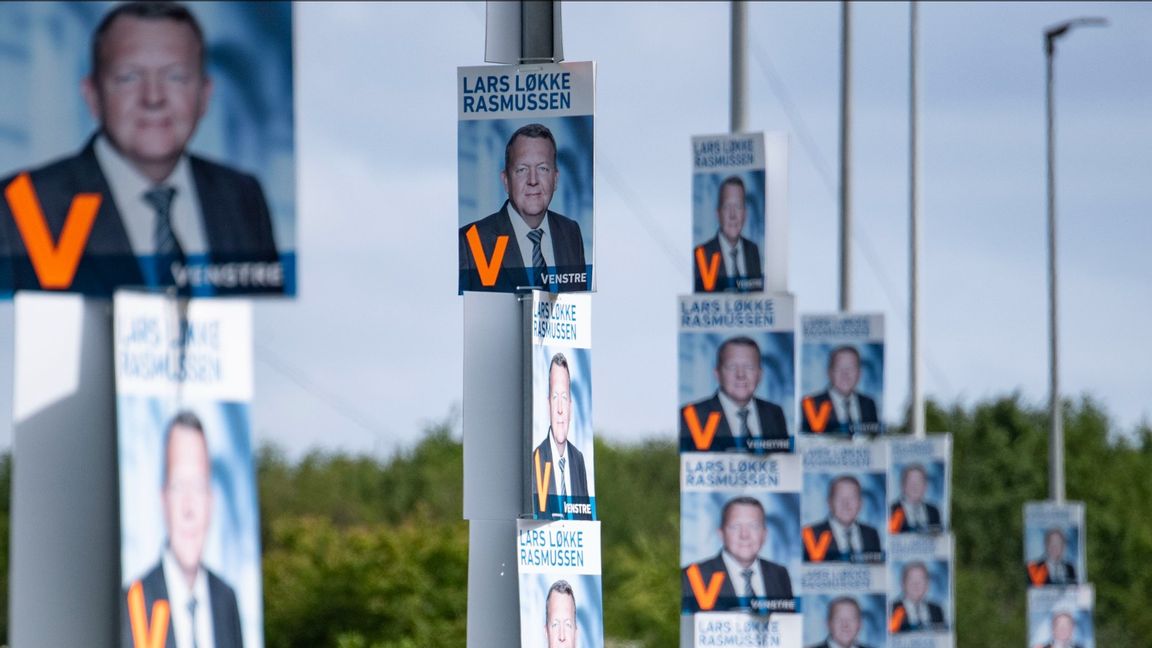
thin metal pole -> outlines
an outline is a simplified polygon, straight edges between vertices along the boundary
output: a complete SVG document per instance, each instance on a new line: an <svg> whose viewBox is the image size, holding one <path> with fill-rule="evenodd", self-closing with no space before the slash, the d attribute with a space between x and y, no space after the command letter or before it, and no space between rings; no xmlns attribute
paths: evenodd
<svg viewBox="0 0 1152 648"><path fill-rule="evenodd" d="M1050 424L1049 447L1050 499L1058 503L1063 503L1065 496L1063 425L1060 405L1058 373L1057 286L1055 182L1054 137L1053 75L1054 41L1053 35L1046 35L1046 100L1047 152L1047 213L1048 247L1049 327L1049 347L1050 371L1049 402Z"/></svg>
<svg viewBox="0 0 1152 648"><path fill-rule="evenodd" d="M744 132L747 128L747 6L743 0L732 0L730 13L731 17L730 58L730 132L735 133Z"/></svg>
<svg viewBox="0 0 1152 648"><path fill-rule="evenodd" d="M918 2L914 0L910 3L910 64L909 87L909 199L910 221L909 229L910 321L909 353L910 357L911 428L915 437L923 439L926 433L925 410L921 377L922 360L919 333L920 312L919 273L919 255L922 236L920 218L918 182L919 172L918 69Z"/></svg>
<svg viewBox="0 0 1152 648"><path fill-rule="evenodd" d="M840 284L839 307L843 313L851 309L851 257L850 244L851 236L850 181L851 159L850 133L851 75L850 3L845 0L841 3L842 11L841 89L840 178Z"/></svg>

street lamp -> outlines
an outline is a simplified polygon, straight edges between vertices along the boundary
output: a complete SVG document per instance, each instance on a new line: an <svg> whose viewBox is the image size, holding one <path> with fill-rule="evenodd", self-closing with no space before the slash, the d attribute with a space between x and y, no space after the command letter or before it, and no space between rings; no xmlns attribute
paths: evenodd
<svg viewBox="0 0 1152 648"><path fill-rule="evenodd" d="M1049 473L1050 499L1062 504L1065 496L1063 428L1058 383L1057 298L1055 192L1054 149L1053 74L1053 64L1056 40L1077 26L1107 26L1107 20L1100 17L1081 17L1053 25L1045 30L1047 139L1047 209L1048 243L1050 388L1049 399L1050 425L1049 450Z"/></svg>

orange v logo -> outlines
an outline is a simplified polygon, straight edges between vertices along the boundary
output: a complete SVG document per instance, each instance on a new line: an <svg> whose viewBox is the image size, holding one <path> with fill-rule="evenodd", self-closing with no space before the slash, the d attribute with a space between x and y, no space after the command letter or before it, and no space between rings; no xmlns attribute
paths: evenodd
<svg viewBox="0 0 1152 648"><path fill-rule="evenodd" d="M822 562L831 544L832 539L832 535L830 531L824 531L818 541L815 537L812 527L805 527L802 532L802 538L808 554L813 562Z"/></svg>
<svg viewBox="0 0 1152 648"><path fill-rule="evenodd" d="M718 571L712 574L709 582L706 587L698 564L691 564L687 569L687 576L694 596L701 610L711 610L716 604L725 576L724 572Z"/></svg>
<svg viewBox="0 0 1152 648"><path fill-rule="evenodd" d="M718 276L720 260L720 253L714 252L710 260L705 260L705 253L703 247L697 247L695 251L695 259L704 289L709 292L714 290Z"/></svg>
<svg viewBox="0 0 1152 648"><path fill-rule="evenodd" d="M5 196L9 205L41 287L48 289L66 289L71 285L101 203L101 194L91 193L76 194L71 204L58 243L54 243L33 185L27 173L22 173L5 188Z"/></svg>
<svg viewBox="0 0 1152 648"><path fill-rule="evenodd" d="M709 450L719 424L721 416L720 412L711 412L702 427L695 406L691 405L684 407L683 414L697 450Z"/></svg>
<svg viewBox="0 0 1152 648"><path fill-rule="evenodd" d="M803 412L811 430L818 434L824 432L830 417L832 409L832 405L830 401L824 401L817 412L812 397L805 397L802 403Z"/></svg>
<svg viewBox="0 0 1152 648"><path fill-rule="evenodd" d="M467 242L481 281L482 286L493 286L496 282L509 239L508 235L501 235L497 237L491 259L486 258L476 225L472 225L466 232Z"/></svg>
<svg viewBox="0 0 1152 648"><path fill-rule="evenodd" d="M168 600L158 600L154 602L151 627L149 625L145 607L145 599L141 582L137 580L130 587L127 598L133 644L133 648L164 648L166 640L170 613Z"/></svg>
<svg viewBox="0 0 1152 648"><path fill-rule="evenodd" d="M541 513L545 511L551 474L552 462L545 462L543 468L543 473L541 470L541 463L539 450L534 451L534 476L537 489L538 506Z"/></svg>

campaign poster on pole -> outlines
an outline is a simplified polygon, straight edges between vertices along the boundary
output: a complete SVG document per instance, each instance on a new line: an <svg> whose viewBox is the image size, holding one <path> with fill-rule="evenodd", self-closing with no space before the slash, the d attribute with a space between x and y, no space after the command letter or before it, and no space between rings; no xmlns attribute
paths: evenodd
<svg viewBox="0 0 1152 648"><path fill-rule="evenodd" d="M600 523L595 521L562 521L550 522L517 520L517 546L520 608L521 648L552 648L556 646L579 646L583 648L604 648Z"/></svg>
<svg viewBox="0 0 1152 648"><path fill-rule="evenodd" d="M694 292L783 292L787 290L787 135L782 133L741 133L693 137L692 232L693 249L692 260Z"/></svg>
<svg viewBox="0 0 1152 648"><path fill-rule="evenodd" d="M884 562L888 538L887 521L887 447L881 443L855 444L829 442L808 444L803 452L804 480L802 507L804 562L813 564L830 563L879 564Z"/></svg>
<svg viewBox="0 0 1152 648"><path fill-rule="evenodd" d="M700 294L680 297L679 308L679 442L681 452L779 452L792 450L795 425L795 313L793 296L785 294Z"/></svg>
<svg viewBox="0 0 1152 648"><path fill-rule="evenodd" d="M0 25L5 25L0 84L6 90L0 108L0 296L10 297L14 290L61 290L108 298L120 287L159 287L194 296L265 294L294 295L297 289L293 46L293 15L291 2L216 3L0 2Z"/></svg>
<svg viewBox="0 0 1152 648"><path fill-rule="evenodd" d="M263 641L259 518L249 410L252 393L252 311L249 302L227 300L178 301L159 295L118 291L114 298L114 346L116 377L121 547L121 645L125 648L202 645L259 647Z"/></svg>
<svg viewBox="0 0 1152 648"><path fill-rule="evenodd" d="M801 563L800 528L800 489L802 485L800 456L792 454L756 455L743 454L681 453L681 546L682 614L704 611L742 611L761 614L796 611L794 582Z"/></svg>
<svg viewBox="0 0 1152 648"><path fill-rule="evenodd" d="M1029 587L1062 586L1086 583L1086 539L1084 533L1085 508L1083 502L1068 502L1063 504L1047 501L1025 502L1024 511L1025 532L1024 545L1024 556Z"/></svg>
<svg viewBox="0 0 1152 648"><path fill-rule="evenodd" d="M596 520L595 472L592 414L591 353L592 329L591 294L556 294L533 290L525 319L530 331L526 375L531 376L531 396L526 402L528 434L525 452L531 487L531 512L534 519Z"/></svg>
<svg viewBox="0 0 1152 648"><path fill-rule="evenodd" d="M889 648L950 648L955 644L954 627L954 540L951 534L930 535L906 535L892 537L889 565L888 614Z"/></svg>
<svg viewBox="0 0 1152 648"><path fill-rule="evenodd" d="M802 396L800 406L800 430L802 434L851 437L859 435L874 436L884 432L884 319L882 314L807 314L801 316L800 389Z"/></svg>
<svg viewBox="0 0 1152 648"><path fill-rule="evenodd" d="M1093 620L1094 589L1090 584L1056 588L1028 588L1028 648L1052 648L1066 646L1070 648L1096 648Z"/></svg>
<svg viewBox="0 0 1152 648"><path fill-rule="evenodd" d="M457 75L458 109L459 291L514 292L527 286L557 292L594 290L594 253L593 132L595 65L591 62L460 67Z"/></svg>
<svg viewBox="0 0 1152 648"><path fill-rule="evenodd" d="M889 454L888 491L890 495L890 505L888 511L888 525L890 534L927 534L950 531L951 473L951 458L952 438L950 434L934 434L921 439L909 437L888 437Z"/></svg>

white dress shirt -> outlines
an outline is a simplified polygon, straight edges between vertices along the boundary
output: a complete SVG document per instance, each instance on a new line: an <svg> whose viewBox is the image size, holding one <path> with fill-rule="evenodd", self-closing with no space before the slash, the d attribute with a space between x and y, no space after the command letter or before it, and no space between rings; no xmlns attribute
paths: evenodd
<svg viewBox="0 0 1152 648"><path fill-rule="evenodd" d="M719 241L722 254L724 260L726 273L728 277L734 277L746 275L745 269L746 265L744 255L742 240L738 239L735 245L731 244L723 233L718 232L717 237ZM733 251L735 251L735 265L733 262Z"/></svg>
<svg viewBox="0 0 1152 648"><path fill-rule="evenodd" d="M762 597L766 596L761 572L759 559L753 560L751 567L745 568L730 554L726 550L722 550L721 554L736 595L741 597L752 596ZM751 569L752 573L751 577L752 593L745 591L745 581L743 575L744 569Z"/></svg>
<svg viewBox="0 0 1152 648"><path fill-rule="evenodd" d="M533 268L532 257L533 243L528 237L528 233L533 230L527 224L509 200L507 209L520 251L524 267ZM552 267L556 265L551 233L550 232L549 220L545 214L538 229L543 231L540 246L546 265Z"/></svg>
<svg viewBox="0 0 1152 648"><path fill-rule="evenodd" d="M843 525L834 518L829 517L829 525L834 534L834 538L838 548L842 551L847 548L850 553L858 553L863 551L863 546L861 533L858 524L854 522L848 526Z"/></svg>
<svg viewBox="0 0 1152 648"><path fill-rule="evenodd" d="M565 460L565 471L560 471L559 462L562 456L549 428L548 437L551 449L553 466L553 475L556 494L566 493L568 496L572 496L571 481L572 466L571 455L567 452L569 443L565 441L565 453L563 457Z"/></svg>
<svg viewBox="0 0 1152 648"><path fill-rule="evenodd" d="M172 229L185 255L205 254L207 250L206 237L201 217L201 208L187 155L182 155L172 173L160 183L155 183L141 174L113 148L104 135L99 135L95 142L95 154L101 170L107 181L134 254L139 257L155 254L156 212L144 197L145 193L161 184L175 189L170 211Z"/></svg>
<svg viewBox="0 0 1152 648"><path fill-rule="evenodd" d="M193 588L189 588L182 571L170 549L165 549L162 559L162 567L167 588L173 634L177 648L190 648L193 644L193 632L195 632L195 644L197 648L214 648L214 638L211 607L206 574L204 568L198 569ZM197 602L194 625L189 613L188 602L194 594Z"/></svg>
<svg viewBox="0 0 1152 648"><path fill-rule="evenodd" d="M729 429L734 437L741 434L741 422L739 414L741 407L725 394L723 390L719 390L718 395ZM745 407L748 412L747 422L751 437L762 437L755 398L751 398Z"/></svg>

